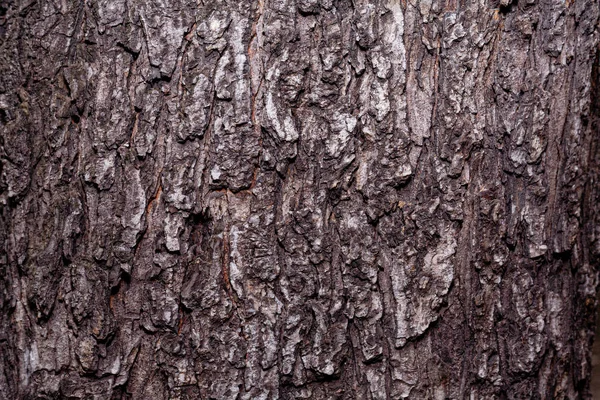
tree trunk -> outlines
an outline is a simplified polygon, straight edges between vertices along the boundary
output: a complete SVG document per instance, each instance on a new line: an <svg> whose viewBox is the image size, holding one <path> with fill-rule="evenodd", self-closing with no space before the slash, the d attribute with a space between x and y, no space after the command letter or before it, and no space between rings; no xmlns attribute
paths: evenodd
<svg viewBox="0 0 600 400"><path fill-rule="evenodd" d="M600 250L600 152L600 64L598 56L598 2L590 0L435 1L425 0L137 0L0 1L0 176L0 399L588 399Z"/></svg>

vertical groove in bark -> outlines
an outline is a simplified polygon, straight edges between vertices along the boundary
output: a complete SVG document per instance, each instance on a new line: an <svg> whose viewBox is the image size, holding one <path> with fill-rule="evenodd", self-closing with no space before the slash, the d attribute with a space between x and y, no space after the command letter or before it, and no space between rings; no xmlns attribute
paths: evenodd
<svg viewBox="0 0 600 400"><path fill-rule="evenodd" d="M315 0L197 1L120 0L114 1L0 2L0 269L3 284L0 291L0 398L271 399L587 398L593 333L600 243L598 131L599 127L598 4L591 1L534 0L489 2L370 0Z"/></svg>

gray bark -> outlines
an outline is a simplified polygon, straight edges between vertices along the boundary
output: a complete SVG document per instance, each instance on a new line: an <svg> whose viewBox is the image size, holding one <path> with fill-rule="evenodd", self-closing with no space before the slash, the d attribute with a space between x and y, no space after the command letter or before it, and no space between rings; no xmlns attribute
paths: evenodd
<svg viewBox="0 0 600 400"><path fill-rule="evenodd" d="M599 181L600 66L598 47L598 1L586 0L445 0L187 0L1 1L0 9L0 399L572 399L589 397L590 352L593 336L600 250Z"/></svg>

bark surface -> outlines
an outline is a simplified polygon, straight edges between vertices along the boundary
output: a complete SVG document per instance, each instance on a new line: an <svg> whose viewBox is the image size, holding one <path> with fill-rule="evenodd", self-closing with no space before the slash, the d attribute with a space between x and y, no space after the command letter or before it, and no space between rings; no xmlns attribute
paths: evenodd
<svg viewBox="0 0 600 400"><path fill-rule="evenodd" d="M572 399L588 397L600 249L599 180L600 63L598 57L598 1L588 0L257 0L98 0L1 0L0 15L0 399Z"/></svg>

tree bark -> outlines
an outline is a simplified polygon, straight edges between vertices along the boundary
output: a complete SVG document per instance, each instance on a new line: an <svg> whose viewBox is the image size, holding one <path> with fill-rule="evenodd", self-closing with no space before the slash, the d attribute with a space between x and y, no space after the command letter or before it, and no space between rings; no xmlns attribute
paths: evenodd
<svg viewBox="0 0 600 400"><path fill-rule="evenodd" d="M593 339L600 247L600 202L598 2L590 0L265 0L137 0L0 1L0 274L0 399L589 399L590 350Z"/></svg>

